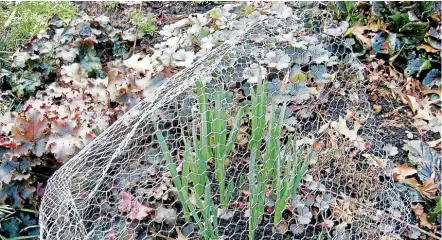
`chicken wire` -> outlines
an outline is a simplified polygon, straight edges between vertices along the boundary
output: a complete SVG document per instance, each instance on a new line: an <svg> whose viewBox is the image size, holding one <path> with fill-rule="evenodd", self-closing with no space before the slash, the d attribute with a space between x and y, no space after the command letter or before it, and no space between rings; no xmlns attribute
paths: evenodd
<svg viewBox="0 0 442 240"><path fill-rule="evenodd" d="M406 207L410 200L393 184L391 163L381 138L376 132L377 123L367 98L364 80L364 67L351 52L351 43L343 38L341 25L333 23L331 13L316 6L305 8L281 8L280 14L271 14L279 9L273 5L273 10L263 10L266 14L251 14L243 19L243 29L223 30L224 42L172 77L150 97L139 103L56 172L49 180L40 210L40 239L165 239L202 238L196 221L185 221L181 203L155 132L156 125L161 129L180 172L184 151L184 140L192 136L192 126L201 127L195 88L195 81L202 81L212 105L215 90L222 89L228 93L222 105L233 117L240 105L250 103L251 89L259 82L263 81L269 95L268 112L272 101L280 108L286 103L286 111L282 136L296 136L298 143L316 149L296 195L290 196L281 223L274 225L273 220L275 198L270 194L266 194L265 211L254 230L254 239L325 239L372 239L403 234L410 214ZM250 132L249 113L244 112L241 128L229 157L226 180L245 179L244 184L235 187L227 209L221 209L219 202L218 183L213 176L213 163L209 161L207 171L210 180L211 196L217 209L219 239L248 239L248 224L250 213L247 194L251 187L248 180L249 162L248 142L246 132ZM195 202L191 189L188 201ZM262 149L266 147L266 139L262 140Z"/></svg>

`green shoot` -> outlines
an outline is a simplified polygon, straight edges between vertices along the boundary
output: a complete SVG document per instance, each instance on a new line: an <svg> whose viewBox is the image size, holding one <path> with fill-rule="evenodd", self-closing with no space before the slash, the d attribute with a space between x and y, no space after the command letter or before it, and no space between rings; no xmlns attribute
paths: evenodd
<svg viewBox="0 0 442 240"><path fill-rule="evenodd" d="M278 172L280 171L282 167L277 159L279 155L280 149L280 142L279 138L281 133L285 111L286 106L285 102L281 109L279 117L276 114L274 104L272 107L271 119L269 121L267 129L268 132L267 135L266 151L263 157L264 167L264 174L266 174L266 178L269 182L279 176ZM275 187L272 188L275 189Z"/></svg>
<svg viewBox="0 0 442 240"><path fill-rule="evenodd" d="M211 186L207 172L208 163L213 161L215 169L214 177L219 185L220 204L222 209L227 209L235 187L233 180L226 182L226 170L227 160L233 147L240 127L243 112L240 108L232 122L232 128L228 134L228 111L222 107L226 94L222 91L215 91L214 106L210 105L204 86L201 82L197 81L196 86L201 123L198 130L197 126L192 126L192 140L184 140L185 147L184 158L182 162L182 177L179 176L167 145L161 133L157 130L157 136L166 159L175 185L179 192L179 199L183 202L184 216L188 221L192 218L197 224L200 234L206 239L218 239L218 233L217 228L218 224L217 211L210 192ZM250 111L251 133L249 137L249 149L250 153L248 178L249 182L249 240L254 239L254 231L260 222L265 209L266 190L268 186L272 188L272 194L276 195L274 222L275 226L282 220L282 213L286 206L287 199L297 192L300 182L308 167L312 153L312 151L303 159L304 147L297 151L296 139L292 138L288 139L284 156L279 153L283 144L280 138L286 106L284 103L279 113L273 105L271 119L266 123L265 114L268 101L266 92L263 84L257 84L252 90ZM192 185L197 200L195 206L188 201L189 192ZM266 141L266 150L261 152L264 137ZM244 178L240 175L239 186L244 185Z"/></svg>
<svg viewBox="0 0 442 240"><path fill-rule="evenodd" d="M212 154L210 145L211 119L211 111L209 111L209 103L203 86L201 81L196 81L196 85L198 100L198 106L200 111L201 119L201 127L200 132L201 148L198 149L201 150L201 156L206 162L210 159ZM193 135L195 141L196 135L195 131Z"/></svg>
<svg viewBox="0 0 442 240"><path fill-rule="evenodd" d="M167 163L168 169L171 174L173 182L178 191L178 196L183 205L183 211L185 212L185 216L189 216L191 214L200 229L203 229L200 219L194 207L188 199L188 188L184 188L188 183L186 179L184 186L181 178L180 180L175 162L174 162L168 146L162 134L157 127L156 134L161 148Z"/></svg>
<svg viewBox="0 0 442 240"><path fill-rule="evenodd" d="M143 14L143 12L139 10L135 10L131 12L130 17L131 23L137 26L138 26L139 31L146 34L151 36L155 35L157 31L156 20L155 16L151 13L145 14Z"/></svg>
<svg viewBox="0 0 442 240"><path fill-rule="evenodd" d="M190 215L192 216L200 231L200 234L206 239L217 239L218 235L214 230L218 228L211 224L217 224L217 220L211 219L217 217L217 211L210 196L210 184L205 184L207 182L207 173L204 171L195 181L196 171L200 171L200 167L201 159L199 162L195 162L191 153L190 144L185 140L185 158L183 162L183 174L180 178L178 174L176 163L174 162L168 146L162 134L157 127L156 135L160 144L161 149L167 162L168 168L172 177L173 182L178 191L178 196L183 205L183 211L186 220L190 220ZM188 191L188 179L189 175L192 175L192 181L194 185L202 186L205 192L204 193L205 197L204 202L199 198L197 198L197 203L198 211L196 210L194 206L189 200ZM197 212L201 212L204 222L202 222Z"/></svg>
<svg viewBox="0 0 442 240"><path fill-rule="evenodd" d="M215 178L219 184L219 191L221 206L223 209L227 209L234 187L233 182L229 182L226 190L226 170L227 158L233 146L239 130L243 113L242 109L239 110L233 122L232 128L228 138L227 137L227 110L222 107L222 102L226 95L224 91L217 91L215 95L215 104L214 108L210 107L204 88L201 82L197 80L196 87L201 118L201 132L200 136L201 144L197 143L195 138L196 134L193 134L195 147L199 146L201 156L199 158L204 159L207 163L212 157L215 165ZM198 189L197 197L202 193L202 189ZM213 143L213 152L212 150L211 143Z"/></svg>
<svg viewBox="0 0 442 240"><path fill-rule="evenodd" d="M249 208L250 212L249 225L249 238L250 240L254 239L254 230L257 226L264 211L265 193L265 174L260 171L258 164L261 154L261 142L264 130L266 125L265 116L267 101L267 94L263 84L258 84L255 90L251 89L252 93L251 119L252 131L251 138L249 142L250 157L249 170Z"/></svg>
<svg viewBox="0 0 442 240"><path fill-rule="evenodd" d="M282 219L282 213L286 206L289 196L296 194L300 182L308 167L313 152L312 148L304 161L302 156L303 154L304 148L300 148L299 152L297 152L296 139L289 138L285 154L282 158L280 156L278 159L279 164L279 169L282 169L282 166L286 166L284 173L278 172L278 175L274 182L274 184L276 191L276 201L275 206L274 223L276 227ZM289 149L292 144L293 148Z"/></svg>
<svg viewBox="0 0 442 240"><path fill-rule="evenodd" d="M228 137L227 134L227 110L222 108L222 102L225 97L225 92L220 91L216 92L215 106L211 108L205 90L201 82L197 81L196 85L201 121L199 132L196 126L192 126L192 142L186 138L184 141L185 148L184 157L182 164L182 177L178 175L177 168L166 142L161 132L157 129L156 134L159 141L175 186L178 190L179 198L183 205L184 218L189 222L192 217L197 224L201 235L206 239L218 239L218 233L217 229L218 223L217 215L218 211L213 202L210 192L210 182L207 173L207 165L212 159L215 164L215 178L219 184L221 208L227 209L236 184L232 181L226 182L226 164L228 156L233 146L239 130L243 112L241 108L238 112L236 116L233 120L232 128ZM192 184L196 200L196 207L190 203L188 199L189 195L190 183ZM203 222L201 222L199 217L202 217ZM197 215L197 209L200 214L202 215Z"/></svg>
<svg viewBox="0 0 442 240"><path fill-rule="evenodd" d="M221 200L221 206L223 209L227 209L233 190L235 184L231 181L230 181L226 192L226 164L227 157L231 150L238 133L242 114L242 110L238 111L238 112L233 124L233 128L228 139L227 138L227 110L222 108L222 101L225 97L225 93L218 91L216 93L215 105L215 109L211 111L212 119L212 128L214 136L214 151L215 173L215 177L219 184L219 192Z"/></svg>

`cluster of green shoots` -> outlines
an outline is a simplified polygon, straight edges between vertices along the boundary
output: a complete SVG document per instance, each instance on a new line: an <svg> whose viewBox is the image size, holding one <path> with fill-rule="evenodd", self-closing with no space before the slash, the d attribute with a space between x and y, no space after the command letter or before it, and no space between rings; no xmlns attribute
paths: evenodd
<svg viewBox="0 0 442 240"><path fill-rule="evenodd" d="M154 15L155 14L150 13L146 15L143 14L141 10L135 10L131 12L130 17L131 21L134 25L138 26L139 31L148 35L153 35L157 32L156 19Z"/></svg>
<svg viewBox="0 0 442 240"><path fill-rule="evenodd" d="M218 239L217 224L218 226L217 216L218 210L214 205L210 191L211 184L207 175L207 164L210 160L215 163L215 177L218 182L221 206L223 209L227 209L231 197L235 186L232 180L226 184L226 165L227 157L234 144L239 128L241 117L244 113L240 110L237 115L228 138L227 135L227 110L222 108L222 101L226 98L226 93L221 91L216 91L215 105L213 108L209 106L209 102L206 94L201 82L196 83L201 122L200 137L198 140L196 126L192 127L193 143L193 147L188 139L184 140L185 147L184 158L182 164L182 176L178 177L177 167L173 161L172 156L165 140L161 133L157 130L156 134L164 154L175 185L179 192L179 198L183 205L184 218L189 221L191 215L199 227L201 235L207 239ZM204 223L201 222L195 208L189 200L189 182L192 182L196 201L196 207L201 211ZM201 201L202 196L204 200Z"/></svg>
<svg viewBox="0 0 442 240"><path fill-rule="evenodd" d="M239 109L232 122L231 131L227 133L228 113L221 104L227 93L223 91L216 91L213 107L209 101L202 83L198 81L196 85L201 122L198 139L198 130L195 125L192 129L192 141L184 139L185 148L181 176L178 174L177 167L166 141L161 132L157 129L156 134L180 199L183 204L183 210L186 221L193 219L197 226L201 235L206 239L219 239L218 226L218 210L214 204L210 189L211 185L207 170L209 162L213 162L215 169L215 177L219 187L220 205L222 209L227 210L236 184L231 180L226 182L227 161L232 150L243 118L243 109ZM282 219L282 213L286 206L289 197L295 195L302 177L306 171L311 157L312 150L303 161L303 149L298 150L295 138L280 139L283 123L285 105L278 115L275 107L273 105L271 119L266 123L265 115L268 102L264 84L258 84L252 92L250 111L251 131L248 148L250 154L248 179L249 183L249 239L254 239L254 231L260 222L265 210L266 190L269 185L272 193L276 198L274 217L275 227ZM192 185L196 200L196 205L193 205L189 199L189 191ZM262 139L266 139L265 150L261 150L263 143ZM286 146L285 151L281 154L282 145Z"/></svg>

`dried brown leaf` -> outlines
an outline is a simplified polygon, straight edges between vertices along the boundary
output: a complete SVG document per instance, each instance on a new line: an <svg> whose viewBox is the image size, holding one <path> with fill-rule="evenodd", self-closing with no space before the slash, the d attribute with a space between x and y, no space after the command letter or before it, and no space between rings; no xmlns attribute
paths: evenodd
<svg viewBox="0 0 442 240"><path fill-rule="evenodd" d="M417 47L419 49L423 49L427 52L432 52L430 53L438 52L439 50L434 48L431 46L427 44L423 44Z"/></svg>
<svg viewBox="0 0 442 240"><path fill-rule="evenodd" d="M431 199L433 199L435 196L436 198L436 193L438 189L436 184L434 182L434 177L429 177L423 184L423 185L418 187L419 192L423 195Z"/></svg>
<svg viewBox="0 0 442 240"><path fill-rule="evenodd" d="M412 205L412 208L416 216L419 216L423 214L424 213L424 209L423 205L422 205L419 203Z"/></svg>
<svg viewBox="0 0 442 240"><path fill-rule="evenodd" d="M411 167L409 167L407 163L402 164L394 168L394 171L393 176L395 181L397 181L405 179L407 177L417 173L417 170Z"/></svg>
<svg viewBox="0 0 442 240"><path fill-rule="evenodd" d="M354 27L348 29L344 36L346 36L350 34L353 34L358 40L362 42L364 49L370 49L371 47L371 42L370 38L369 38L364 35L364 31L371 29L367 26L360 26L360 22L357 22Z"/></svg>

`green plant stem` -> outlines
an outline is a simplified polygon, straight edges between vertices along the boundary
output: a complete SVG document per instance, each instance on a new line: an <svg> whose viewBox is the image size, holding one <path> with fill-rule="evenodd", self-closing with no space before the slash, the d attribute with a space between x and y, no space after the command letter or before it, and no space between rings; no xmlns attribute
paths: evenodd
<svg viewBox="0 0 442 240"><path fill-rule="evenodd" d="M252 93L252 112L251 119L252 131L251 138L249 142L249 148L251 152L250 158L249 169L249 208L250 212L249 225L249 238L250 240L254 239L254 230L260 220L260 218L264 211L265 189L264 190L265 184L264 179L265 175L259 171L258 164L261 154L260 147L261 149L261 141L265 126L265 113L267 101L267 94L265 91L263 84L258 84L255 90L251 89Z"/></svg>
<svg viewBox="0 0 442 240"><path fill-rule="evenodd" d="M286 166L284 173L279 176L279 179L274 180L277 182L276 186L277 194L275 206L274 223L276 227L282 218L282 213L286 206L288 198L292 195L296 195L300 182L306 171L310 162L310 161L313 152L312 148L309 153L303 161L302 159L304 148L301 148L298 153L297 150L296 139L293 138L288 141L286 149L288 157L284 157L285 161L280 164Z"/></svg>

